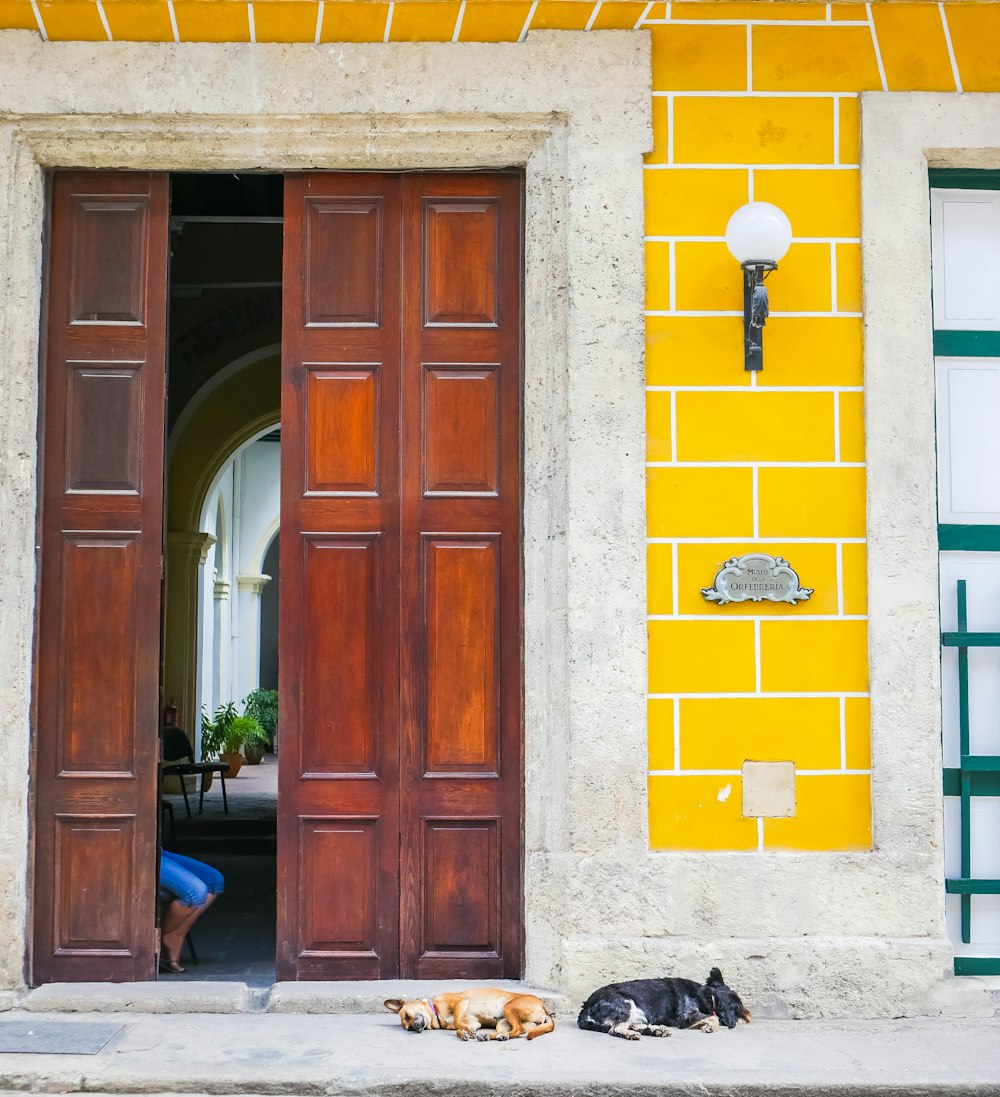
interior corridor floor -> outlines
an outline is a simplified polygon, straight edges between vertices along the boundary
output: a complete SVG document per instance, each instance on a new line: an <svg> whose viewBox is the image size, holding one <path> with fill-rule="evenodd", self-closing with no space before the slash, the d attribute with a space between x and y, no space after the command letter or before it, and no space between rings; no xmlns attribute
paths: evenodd
<svg viewBox="0 0 1000 1097"><path fill-rule="evenodd" d="M160 974L160 981L202 980L207 981L240 981L256 987L269 987L275 980L276 920L276 856L277 758L266 754L261 766L243 766L238 776L227 781L229 815L223 813L221 793L217 783L205 794L203 814L198 814L197 795L191 797L192 818L187 819L182 796L170 796L174 811L173 834L167 822L163 837L164 847L208 863L224 874L226 891L196 923L191 934L199 963L193 963L186 945L180 959L187 971L180 975Z"/></svg>

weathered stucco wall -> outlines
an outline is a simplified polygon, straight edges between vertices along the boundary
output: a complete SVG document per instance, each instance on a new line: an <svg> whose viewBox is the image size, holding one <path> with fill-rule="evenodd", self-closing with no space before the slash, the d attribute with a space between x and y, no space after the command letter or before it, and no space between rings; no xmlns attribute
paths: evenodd
<svg viewBox="0 0 1000 1097"><path fill-rule="evenodd" d="M526 173L525 392L525 617L527 922L529 975L558 979L561 946L544 893L548 854L594 840L593 817L608 819L601 843L618 843L616 820L631 828L630 841L645 849L645 655L643 454L643 349L642 158L650 139L648 41L641 35L609 33L584 36L538 34L527 47L470 45L456 51L439 45L270 47L41 44L25 33L0 38L0 135L15 152L0 168L11 214L2 262L9 294L20 294L20 307L4 310L13 338L0 349L0 374L22 391L21 412L30 418L35 408L44 167L243 169L478 167L524 165ZM33 423L23 428L23 495L7 503L3 535L17 565L7 571L16 641L0 649L0 665L21 672L10 706L10 732L0 750L23 788L28 768L35 452ZM24 954L27 813L24 795L0 805L9 858L2 866L12 891L0 953L4 981L20 981ZM590 733L599 726L616 742L614 774ZM587 810L568 809L579 798Z"/></svg>

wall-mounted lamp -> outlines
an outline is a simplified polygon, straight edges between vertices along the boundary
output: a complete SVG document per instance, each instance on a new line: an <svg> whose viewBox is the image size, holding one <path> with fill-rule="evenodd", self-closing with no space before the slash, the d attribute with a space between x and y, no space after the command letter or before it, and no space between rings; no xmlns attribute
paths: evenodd
<svg viewBox="0 0 1000 1097"><path fill-rule="evenodd" d="M731 217L727 225L725 235L727 246L744 271L744 316L745 370L750 371L762 371L762 329L769 312L767 288L762 284L766 275L777 268L778 263L788 251L792 237L792 229L788 217L777 207L767 202L751 202L739 208Z"/></svg>

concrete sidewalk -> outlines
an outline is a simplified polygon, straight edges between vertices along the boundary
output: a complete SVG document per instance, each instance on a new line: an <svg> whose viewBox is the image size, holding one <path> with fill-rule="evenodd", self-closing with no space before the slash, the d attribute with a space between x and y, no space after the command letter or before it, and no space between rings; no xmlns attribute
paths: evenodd
<svg viewBox="0 0 1000 1097"><path fill-rule="evenodd" d="M683 1030L666 1039L645 1038L635 1043L577 1030L574 1013L560 1015L556 1031L530 1042L462 1043L451 1032L407 1033L392 1014L251 1013L154 1014L130 1012L54 1013L16 1008L0 1014L0 1023L56 1021L63 1026L114 1023L122 1028L97 1055L0 1054L0 1091L109 1093L304 1094L385 1097L460 1094L464 1097L644 1097L700 1094L709 1097L762 1097L766 1094L827 1095L1000 1095L1000 1023L994 1020L764 1021L711 1035Z"/></svg>

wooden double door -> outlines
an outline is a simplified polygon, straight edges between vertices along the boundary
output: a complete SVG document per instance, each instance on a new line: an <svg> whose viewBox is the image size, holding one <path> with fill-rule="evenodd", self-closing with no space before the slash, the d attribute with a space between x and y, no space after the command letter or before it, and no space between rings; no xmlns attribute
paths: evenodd
<svg viewBox="0 0 1000 1097"><path fill-rule="evenodd" d="M314 174L286 176L282 356L282 459L277 978L518 977L522 969L521 760L521 359L522 181L516 173ZM136 980L154 975L156 840L169 180L165 174L61 173L52 178L40 454L43 468L37 678L32 980Z"/></svg>

